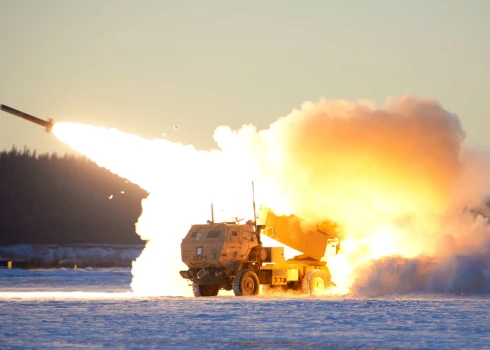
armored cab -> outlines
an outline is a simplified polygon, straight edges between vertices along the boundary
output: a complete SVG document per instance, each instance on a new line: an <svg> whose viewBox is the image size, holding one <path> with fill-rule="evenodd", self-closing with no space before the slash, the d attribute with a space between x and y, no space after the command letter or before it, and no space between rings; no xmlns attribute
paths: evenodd
<svg viewBox="0 0 490 350"><path fill-rule="evenodd" d="M182 277L190 279L193 283L193 288L195 296L212 296L218 294L219 289L231 290L234 277L241 264L249 261L259 244L258 238L253 223L240 225L235 222L215 223L210 223L203 225L193 225L183 240L181 246L182 261L188 266L189 270L180 272Z"/></svg>
<svg viewBox="0 0 490 350"><path fill-rule="evenodd" d="M220 289L231 290L238 296L256 295L259 291L259 285L265 285L267 290L279 289L291 289L310 294L322 294L331 283L330 274L323 258L328 246L339 247L334 225L306 225L304 220L295 216L277 216L270 210L266 210L264 225L256 225L252 220L243 225L233 222L216 223L210 222L203 225L193 225L183 240L181 246L182 259L189 269L185 271L180 271L181 276L192 282L194 296L216 296ZM284 256L284 248L276 247L263 247L260 237L261 233L305 254L286 260Z"/></svg>

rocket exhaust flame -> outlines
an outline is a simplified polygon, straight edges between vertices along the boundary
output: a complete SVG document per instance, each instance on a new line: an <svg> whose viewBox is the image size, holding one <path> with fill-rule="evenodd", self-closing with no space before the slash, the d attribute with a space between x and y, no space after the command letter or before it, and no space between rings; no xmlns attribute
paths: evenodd
<svg viewBox="0 0 490 350"><path fill-rule="evenodd" d="M209 220L209 202L213 202L217 221L236 216L252 219L250 183L254 179L257 204L272 208L276 214L297 214L315 222L334 221L342 227L343 237L339 254L329 258L328 263L336 287L330 293L356 293L373 294L398 291L441 290L451 291L450 287L439 289L430 286L443 286L446 278L458 278L459 273L479 265L479 290L490 289L490 231L485 220L477 221L463 208L478 205L489 191L489 157L464 145L464 133L458 118L445 110L435 101L405 96L398 99L388 99L383 107L377 108L371 103L321 100L317 103L306 102L302 107L279 119L266 130L257 131L253 125L246 125L236 132L226 127L217 127L214 137L220 150L198 151L194 147L160 139L148 140L115 130L68 123L57 123L52 130L56 136L100 165L140 185L152 194L143 202L143 212L137 224L137 233L148 242L143 254L134 262L132 287L135 294L154 295L191 295L191 290L177 272L184 268L180 255L180 242L191 225ZM476 265L469 259L463 259L466 270L453 258L461 254L470 257L480 257ZM453 265L454 274L437 272Z"/></svg>

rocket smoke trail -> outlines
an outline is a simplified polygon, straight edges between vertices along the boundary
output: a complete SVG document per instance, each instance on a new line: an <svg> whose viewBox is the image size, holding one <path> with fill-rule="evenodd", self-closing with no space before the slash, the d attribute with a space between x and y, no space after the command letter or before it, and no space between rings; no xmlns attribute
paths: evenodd
<svg viewBox="0 0 490 350"><path fill-rule="evenodd" d="M334 220L342 227L343 240L339 254L327 262L338 293L352 292L371 295L398 292L431 291L490 291L490 232L487 221L470 209L481 207L489 189L489 158L485 152L468 147L464 142L465 133L457 116L447 111L436 101L406 96L397 99L388 99L383 107L377 108L369 101L352 102L323 99L316 103L307 102L300 108L272 123L268 129L259 131L252 125L246 125L237 131L226 127L217 127L214 137L220 149L207 152L164 140L148 140L111 129L64 123L54 125L53 131L58 137L102 166L140 185L152 194L143 202L143 212L137 224L137 233L150 242L133 266L133 291L149 295L189 295L190 289L177 273L182 266L180 259L180 241L191 225L209 219L208 211L210 199L229 216L251 217L249 184L252 179L256 182L257 202L271 208L278 214L294 213L316 221Z"/></svg>

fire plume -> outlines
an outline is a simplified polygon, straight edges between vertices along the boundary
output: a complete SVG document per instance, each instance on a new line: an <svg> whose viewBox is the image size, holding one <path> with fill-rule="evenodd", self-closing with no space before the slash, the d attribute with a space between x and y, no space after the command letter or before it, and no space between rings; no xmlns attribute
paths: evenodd
<svg viewBox="0 0 490 350"><path fill-rule="evenodd" d="M278 214L296 214L317 222L332 220L341 226L342 243L339 254L329 258L328 263L336 287L333 293L346 293L359 288L360 274L369 265L371 274L375 272L376 262L392 256L414 259L422 254L437 256L442 254L441 243L456 237L462 238L467 229L463 207L480 203L488 191L488 156L465 146L463 129L457 116L447 111L437 101L406 96L389 100L379 109L370 101L351 102L321 99L318 103L306 102L298 109L272 123L268 129L259 131L252 125L245 125L237 131L223 126L217 128L214 137L219 149L199 152L194 147L161 139L149 140L112 129L67 123L57 123L52 130L61 140L109 170L138 184L152 194L143 202L143 213L137 224L137 233L148 242L143 254L134 262L132 287L135 293L150 295L190 295L190 289L177 273L182 266L180 259L180 241L191 225L209 220L209 202L214 201L218 220L237 216L252 218L250 182L255 181L257 203L273 209ZM481 230L482 240L487 243L488 230L484 224ZM460 244L455 243L446 253L459 251Z"/></svg>

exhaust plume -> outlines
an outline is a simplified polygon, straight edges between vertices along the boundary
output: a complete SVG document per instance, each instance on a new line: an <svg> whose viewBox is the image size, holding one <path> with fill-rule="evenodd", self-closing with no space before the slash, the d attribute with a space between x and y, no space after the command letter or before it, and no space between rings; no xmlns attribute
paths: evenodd
<svg viewBox="0 0 490 350"><path fill-rule="evenodd" d="M485 290L488 281L487 264L489 233L484 218L475 220L470 210L480 205L488 190L488 157L464 145L464 131L458 118L433 100L405 96L398 99L388 99L383 107L377 108L369 101L352 102L321 99L318 103L306 102L297 110L271 124L268 129L259 131L252 125L246 125L236 131L224 126L216 129L214 138L220 149L207 152L164 140L147 140L117 131L74 124L58 123L53 130L58 137L102 166L138 184L152 194L143 202L143 213L137 224L137 233L149 243L133 266L133 290L141 294L158 295L190 295L190 289L177 273L183 266L180 260L180 242L192 223L204 222L210 218L209 202L215 202L217 221L236 216L252 218L250 180L255 181L257 203L273 209L278 214L295 214L317 222L332 220L340 225L342 240L339 254L329 258L328 263L336 287L331 293L369 293L458 290L455 286L458 274L475 266L482 266L477 290ZM462 253L471 258L459 258Z"/></svg>

